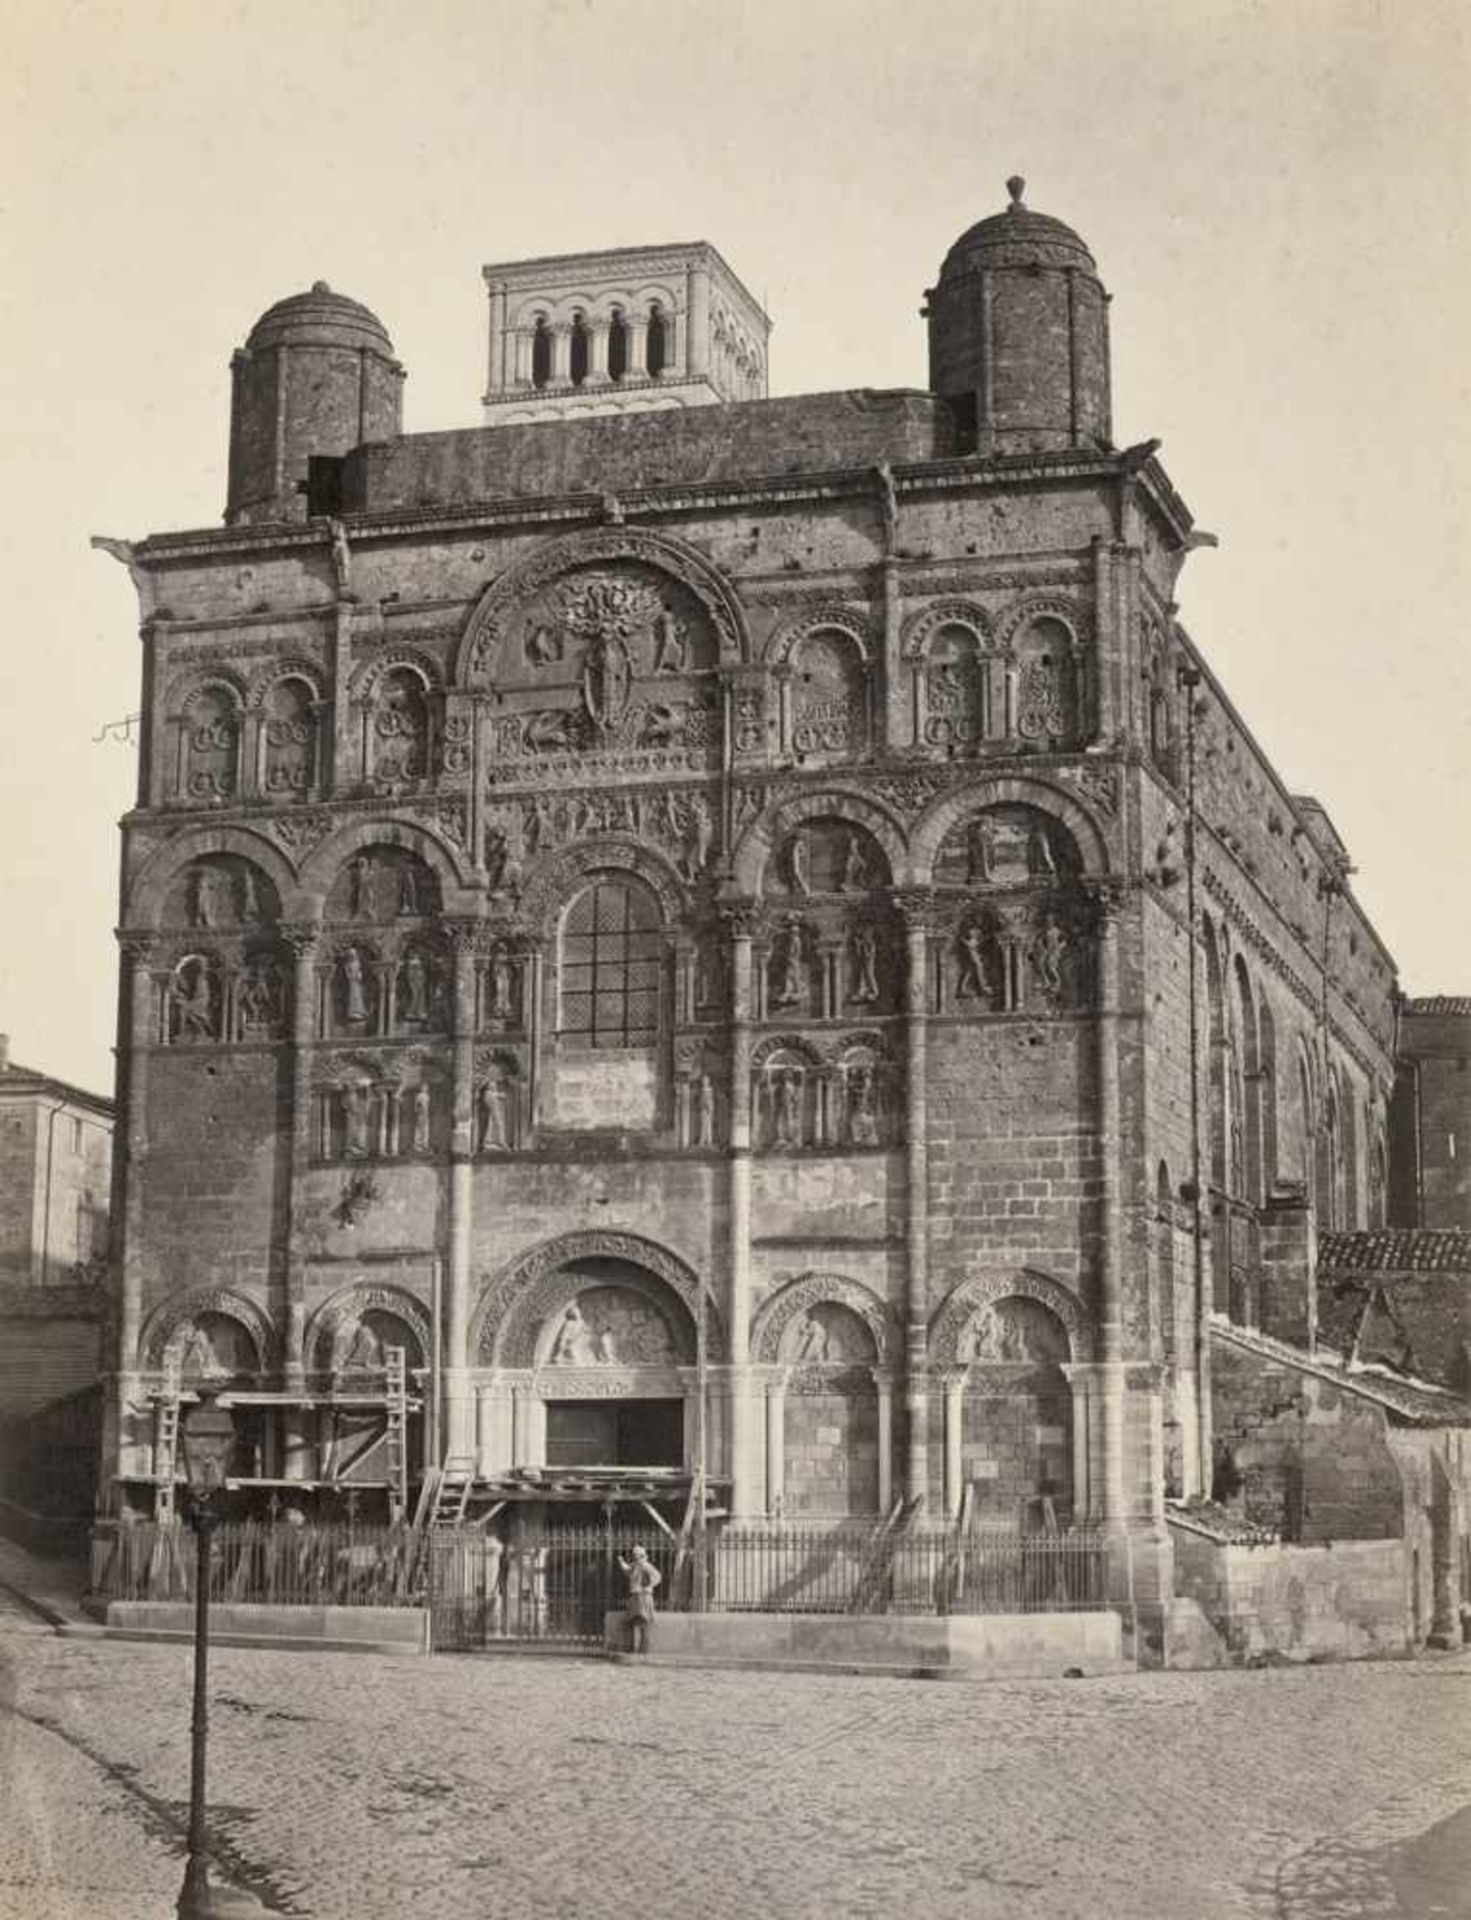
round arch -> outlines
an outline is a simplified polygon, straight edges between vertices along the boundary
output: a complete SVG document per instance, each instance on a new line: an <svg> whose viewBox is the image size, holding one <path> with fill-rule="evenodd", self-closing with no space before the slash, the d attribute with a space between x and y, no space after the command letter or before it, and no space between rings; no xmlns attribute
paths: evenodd
<svg viewBox="0 0 1471 1920"><path fill-rule="evenodd" d="M968 1324L983 1308L1012 1297L1031 1300L1048 1309L1062 1323L1067 1335L1072 1363L1092 1359L1095 1338L1078 1299L1064 1284L1041 1272L1025 1269L1014 1273L993 1272L967 1277L950 1290L932 1317L929 1329L928 1351L932 1364L951 1366L961 1365L961 1337Z"/></svg>
<svg viewBox="0 0 1471 1920"><path fill-rule="evenodd" d="M776 667L788 667L802 642L820 633L836 633L851 642L856 650L860 664L866 670L873 664L876 648L876 636L872 621L864 612L842 603L835 603L808 609L803 615L778 629L768 644L765 657L767 664Z"/></svg>
<svg viewBox="0 0 1471 1920"><path fill-rule="evenodd" d="M271 692L277 685L286 680L301 680L310 687L313 700L319 704L325 701L323 671L320 665L301 655L268 661L258 668L251 677L246 689L246 706L249 711L257 713L262 711Z"/></svg>
<svg viewBox="0 0 1471 1920"><path fill-rule="evenodd" d="M837 787L827 787L793 798L757 816L739 840L734 852L732 885L738 893L753 897L759 894L767 866L776 847L797 825L816 818L835 819L866 829L880 845L889 864L892 886L906 884L910 860L903 831L894 815L868 796Z"/></svg>
<svg viewBox="0 0 1471 1920"><path fill-rule="evenodd" d="M348 696L350 704L369 705L375 700L383 680L391 672L405 670L419 678L426 698L444 692L444 674L439 664L426 650L410 647L398 647L377 656L358 668L351 679Z"/></svg>
<svg viewBox="0 0 1471 1920"><path fill-rule="evenodd" d="M679 920L685 909L686 892L668 857L646 844L623 836L609 836L558 849L532 863L519 903L523 919L528 927L550 935L558 913L581 884L604 872L619 879L640 881L654 895L666 928Z"/></svg>
<svg viewBox="0 0 1471 1920"><path fill-rule="evenodd" d="M202 826L180 830L149 857L130 886L123 922L125 929L154 931L159 927L169 890L182 869L195 860L211 854L234 855L252 863L264 873L274 887L283 918L291 917L291 898L297 882L290 864L276 844L251 828L227 826Z"/></svg>
<svg viewBox="0 0 1471 1920"><path fill-rule="evenodd" d="M470 877L453 847L432 829L408 820L371 815L341 829L317 844L302 862L298 883L303 894L310 896L310 912L301 917L318 918L340 870L353 856L374 845L397 847L416 855L431 867L440 883L445 912L478 913L483 896L470 888Z"/></svg>
<svg viewBox="0 0 1471 1920"><path fill-rule="evenodd" d="M929 884L939 852L954 825L971 813L1000 804L1021 804L1049 814L1068 828L1082 858L1086 878L1105 877L1112 867L1106 838L1094 814L1063 788L1035 777L1009 776L980 780L936 802L917 822L910 834L910 862L915 884Z"/></svg>
<svg viewBox="0 0 1471 1920"><path fill-rule="evenodd" d="M617 1261L662 1283L684 1309L692 1351L698 1319L703 1308L708 1359L723 1360L727 1345L719 1310L694 1269L678 1255L639 1234L589 1230L558 1235L521 1254L486 1285L472 1317L469 1342L474 1365L526 1366L534 1363L538 1335L546 1319L591 1283L588 1276L575 1270L575 1262L597 1259Z"/></svg>
<svg viewBox="0 0 1471 1920"><path fill-rule="evenodd" d="M269 1373L275 1364L276 1340L275 1327L267 1311L250 1297L228 1288L207 1288L171 1296L154 1309L140 1334L138 1360L145 1370L164 1371L181 1358L187 1330L201 1315L212 1314L231 1320L243 1329L255 1348L259 1369Z"/></svg>
<svg viewBox="0 0 1471 1920"><path fill-rule="evenodd" d="M721 664L736 664L750 660L749 636L740 603L722 573L693 546L672 536L646 529L611 526L553 539L507 570L487 588L471 615L457 650L451 684L474 691L490 685L506 621L522 601L561 575L597 562L639 562L680 582L701 604L717 632Z"/></svg>
<svg viewBox="0 0 1471 1920"><path fill-rule="evenodd" d="M432 1338L428 1312L417 1296L401 1286L359 1279L339 1289L318 1308L304 1331L302 1351L297 1357L306 1371L335 1371L341 1366L346 1345L358 1321L369 1311L394 1315L410 1329L419 1345L421 1359L426 1362L431 1352Z"/></svg>
<svg viewBox="0 0 1471 1920"><path fill-rule="evenodd" d="M952 600L933 604L914 615L905 625L901 647L902 658L912 662L922 659L933 639L942 628L957 627L971 633L982 652L993 646L993 623L987 612L979 604L963 600Z"/></svg>
<svg viewBox="0 0 1471 1920"><path fill-rule="evenodd" d="M812 1271L780 1285L762 1304L753 1319L751 1331L751 1355L758 1364L775 1364L779 1361L781 1344L794 1319L818 1305L829 1304L846 1307L863 1321L873 1339L878 1365L892 1364L897 1346L894 1318L881 1298L866 1285L843 1274Z"/></svg>

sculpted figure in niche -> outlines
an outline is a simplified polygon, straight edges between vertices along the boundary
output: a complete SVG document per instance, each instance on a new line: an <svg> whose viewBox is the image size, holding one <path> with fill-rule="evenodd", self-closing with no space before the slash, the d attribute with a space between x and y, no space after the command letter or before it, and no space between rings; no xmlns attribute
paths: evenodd
<svg viewBox="0 0 1471 1920"><path fill-rule="evenodd" d="M773 1087L775 1110L775 1135L777 1144L790 1147L800 1146L802 1139L802 1076L793 1071L788 1071L777 1075Z"/></svg>
<svg viewBox="0 0 1471 1920"><path fill-rule="evenodd" d="M512 962L504 949L498 948L493 956L489 970L489 995L487 1007L488 1016L493 1019L507 1018L512 1012Z"/></svg>
<svg viewBox="0 0 1471 1920"><path fill-rule="evenodd" d="M365 1157L370 1151L372 1098L369 1088L362 1082L351 1082L343 1089L342 1096L345 1131L345 1149L348 1156Z"/></svg>
<svg viewBox="0 0 1471 1920"><path fill-rule="evenodd" d="M805 836L798 834L791 842L788 857L788 866L791 888L794 893L805 896L811 892L808 844Z"/></svg>
<svg viewBox="0 0 1471 1920"><path fill-rule="evenodd" d="M703 796L697 794L691 801L686 836L685 878L692 882L709 865L713 845L714 831L712 814L708 803Z"/></svg>
<svg viewBox="0 0 1471 1920"><path fill-rule="evenodd" d="M238 895L240 919L249 925L261 920L263 916L254 870L248 863L240 867Z"/></svg>
<svg viewBox="0 0 1471 1920"><path fill-rule="evenodd" d="M408 1022L426 1023L430 1016L429 994L431 989L429 969L423 955L416 949L409 952L400 969L401 1017Z"/></svg>
<svg viewBox="0 0 1471 1920"><path fill-rule="evenodd" d="M381 1370L384 1364L382 1339L367 1321L360 1320L355 1329L352 1340L342 1364L342 1371Z"/></svg>
<svg viewBox="0 0 1471 1920"><path fill-rule="evenodd" d="M847 1111L850 1142L856 1145L878 1145L878 1122L875 1078L872 1067L864 1065L852 1069L847 1078Z"/></svg>
<svg viewBox="0 0 1471 1920"><path fill-rule="evenodd" d="M431 1100L428 1085L421 1083L414 1090L412 1096L412 1151L417 1154L427 1153L430 1148L430 1130Z"/></svg>
<svg viewBox="0 0 1471 1920"><path fill-rule="evenodd" d="M214 998L211 980L205 962L197 960L183 962L170 987L170 996L174 1010L176 1037L183 1039L213 1039L215 1035Z"/></svg>
<svg viewBox="0 0 1471 1920"><path fill-rule="evenodd" d="M958 998L972 997L989 1001L993 988L986 963L984 934L977 924L971 923L962 932L957 942L958 958L958 970L956 992Z"/></svg>
<svg viewBox="0 0 1471 1920"><path fill-rule="evenodd" d="M1036 825L1029 830L1027 842L1027 861L1029 874L1034 877L1056 879L1059 874L1049 832L1045 826Z"/></svg>
<svg viewBox="0 0 1471 1920"><path fill-rule="evenodd" d="M280 976L274 964L268 958L250 962L240 987L237 1002L239 1026L242 1036L268 1031L275 1025L279 1007Z"/></svg>
<svg viewBox="0 0 1471 1920"><path fill-rule="evenodd" d="M698 955L696 978L696 1004L703 1009L719 1006L722 999L724 979L723 959L718 942L710 940L702 943Z"/></svg>
<svg viewBox="0 0 1471 1920"><path fill-rule="evenodd" d="M362 957L356 948L349 947L343 954L341 962L344 1012L345 1019L351 1023L364 1022L369 1018Z"/></svg>
<svg viewBox="0 0 1471 1920"><path fill-rule="evenodd" d="M804 929L800 921L794 918L788 920L774 960L774 977L773 1005L794 1005L803 998L806 986L804 974Z"/></svg>
<svg viewBox="0 0 1471 1920"><path fill-rule="evenodd" d="M1066 988L1065 969L1069 951L1067 936L1057 923L1049 921L1040 932L1030 954L1034 972L1048 999L1054 1004L1060 1004L1065 997Z"/></svg>
<svg viewBox="0 0 1471 1920"><path fill-rule="evenodd" d="M714 1144L715 1116L715 1093L712 1079L707 1073L700 1073L694 1080L692 1090L692 1122L693 1144L698 1147L708 1147Z"/></svg>
<svg viewBox="0 0 1471 1920"><path fill-rule="evenodd" d="M510 1144L508 1133L508 1100L506 1084L499 1076L492 1076L483 1085L480 1097L480 1145L482 1149L507 1149Z"/></svg>
<svg viewBox="0 0 1471 1920"><path fill-rule="evenodd" d="M226 1371L216 1351L209 1331L203 1325L195 1324L192 1328L183 1352L181 1367L182 1374L187 1377L197 1377L217 1374Z"/></svg>
<svg viewBox="0 0 1471 1920"><path fill-rule="evenodd" d="M828 1357L829 1342L827 1327L814 1315L809 1313L798 1342L796 1358L799 1363L818 1364L825 1362Z"/></svg>
<svg viewBox="0 0 1471 1920"><path fill-rule="evenodd" d="M499 890L503 883L509 851L507 837L504 829L491 823L485 828L482 858L490 889L494 891Z"/></svg>
<svg viewBox="0 0 1471 1920"><path fill-rule="evenodd" d="M839 891L866 890L874 884L874 875L860 835L850 829L844 836L839 866Z"/></svg>
<svg viewBox="0 0 1471 1920"><path fill-rule="evenodd" d="M970 825L967 835L967 885L989 884L994 880L996 847L995 825L989 816L983 814Z"/></svg>
<svg viewBox="0 0 1471 1920"><path fill-rule="evenodd" d="M584 1320L579 1309L574 1302L568 1306L554 1340L550 1358L551 1365L583 1365L596 1364L599 1358L595 1336Z"/></svg>
<svg viewBox="0 0 1471 1920"><path fill-rule="evenodd" d="M418 869L414 863L406 862L399 868L399 897L398 910L400 915L416 917L424 912L421 879Z"/></svg>
<svg viewBox="0 0 1471 1920"><path fill-rule="evenodd" d="M526 639L524 650L527 661L534 665L551 665L560 662L563 657L563 643L561 635L548 625L543 624L536 627Z"/></svg>
<svg viewBox="0 0 1471 1920"><path fill-rule="evenodd" d="M876 975L877 941L874 929L867 925L861 925L852 933L850 950L852 975L851 1000L857 1004L868 1004L879 998L879 988Z"/></svg>
<svg viewBox="0 0 1471 1920"><path fill-rule="evenodd" d="M367 855L360 853L351 861L349 876L349 914L354 919L372 918L374 909L372 863Z"/></svg>
<svg viewBox="0 0 1471 1920"><path fill-rule="evenodd" d="M667 609L660 613L655 623L655 644L654 673L682 673L686 669L688 654L687 637L684 628Z"/></svg>
<svg viewBox="0 0 1471 1920"><path fill-rule="evenodd" d="M190 923L197 927L212 929L220 926L228 915L222 875L214 868L206 866L195 869L190 882Z"/></svg>

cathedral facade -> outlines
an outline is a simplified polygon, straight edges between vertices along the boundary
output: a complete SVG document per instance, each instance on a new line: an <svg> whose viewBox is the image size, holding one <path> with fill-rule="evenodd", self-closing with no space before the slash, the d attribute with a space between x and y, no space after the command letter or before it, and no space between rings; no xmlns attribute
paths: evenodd
<svg viewBox="0 0 1471 1920"><path fill-rule="evenodd" d="M765 399L765 318L709 247L491 269L490 426L403 435L400 368L380 321L323 285L270 309L236 358L227 524L123 548L142 601L145 729L138 806L124 822L118 1174L121 1272L110 1467L127 1500L152 1498L158 1397L170 1375L258 1386L254 1473L317 1488L331 1477L314 1400L400 1346L428 1401L421 1458L466 1457L487 1482L588 1464L705 1470L733 1521L882 1514L906 1499L936 1519L1091 1518L1168 1556L1164 1503L1210 1492L1212 1322L1312 1343L1314 1232L1383 1220L1394 976L1323 807L1287 790L1178 621L1175 582L1199 534L1150 444L1112 445L1106 294L1079 236L1026 206L1016 181L1010 205L958 239L928 296L930 388Z"/></svg>

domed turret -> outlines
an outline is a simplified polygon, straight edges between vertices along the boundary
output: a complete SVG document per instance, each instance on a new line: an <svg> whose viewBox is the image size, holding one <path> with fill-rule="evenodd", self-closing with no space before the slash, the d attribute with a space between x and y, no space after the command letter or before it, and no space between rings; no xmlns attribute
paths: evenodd
<svg viewBox="0 0 1471 1920"><path fill-rule="evenodd" d="M384 326L367 307L336 292L319 280L310 290L275 303L259 320L232 361L233 384L226 522L232 524L306 519L313 461L334 461L363 442L393 438L401 431L401 392L404 375ZM316 510L328 510L330 488L314 487Z"/></svg>
<svg viewBox="0 0 1471 1920"><path fill-rule="evenodd" d="M1088 247L1068 225L1024 206L1024 180L1016 176L1007 182L1011 203L1005 212L978 221L951 246L925 308L930 333L930 387L955 405L963 448L984 454L1058 450L1111 445L1107 298Z"/></svg>

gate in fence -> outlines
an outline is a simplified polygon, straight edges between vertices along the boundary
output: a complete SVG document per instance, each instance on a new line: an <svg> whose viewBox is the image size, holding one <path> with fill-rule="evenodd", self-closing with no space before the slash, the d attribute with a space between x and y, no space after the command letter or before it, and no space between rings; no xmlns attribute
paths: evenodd
<svg viewBox="0 0 1471 1920"><path fill-rule="evenodd" d="M679 1609L688 1604L689 1554L677 1539L651 1529L542 1526L517 1530L509 1541L475 1527L433 1530L428 1541L427 1562L432 1644L439 1650L475 1650L516 1643L573 1648L602 1646L606 1611L622 1606L626 1584L618 1561L641 1544L661 1573L660 1603Z"/></svg>

